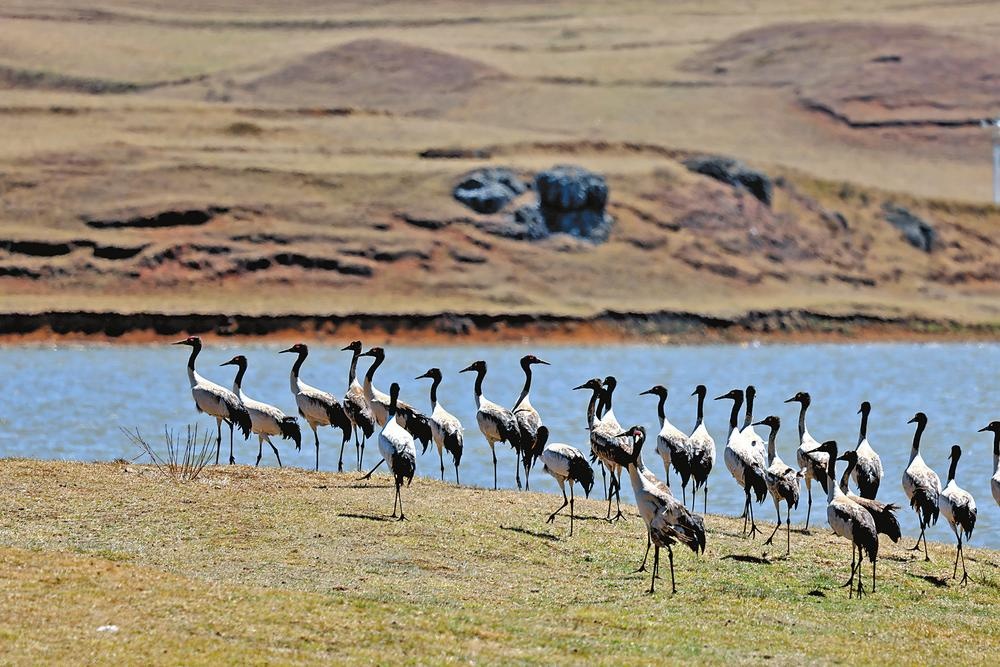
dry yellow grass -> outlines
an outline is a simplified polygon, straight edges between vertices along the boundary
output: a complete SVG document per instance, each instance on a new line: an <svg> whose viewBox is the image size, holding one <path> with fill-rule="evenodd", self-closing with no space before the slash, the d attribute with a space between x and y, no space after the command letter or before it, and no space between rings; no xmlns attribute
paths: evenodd
<svg viewBox="0 0 1000 667"><path fill-rule="evenodd" d="M384 476L360 484L351 476L288 469L212 468L198 482L176 485L146 466L7 460L0 466L0 634L6 662L178 663L442 662L643 664L656 660L708 663L837 663L906 664L948 661L987 665L1000 646L995 607L1000 587L1000 555L991 550L968 548L973 585L939 587L927 579L950 573L953 546L930 544L934 563L925 564L893 544L883 544L878 591L859 602L837 584L847 573L848 545L821 528L808 535L794 534L791 559L738 537L739 521L709 515L708 552L701 558L677 552L678 594L671 597L665 581L655 596L646 595L647 575L634 573L645 539L636 516L612 526L603 521L603 502L580 501L576 536L568 538L566 521L547 526L545 516L559 504L553 496L453 487L419 478L405 492L409 522L386 521L393 494ZM98 632L103 625L117 625L118 632Z"/></svg>

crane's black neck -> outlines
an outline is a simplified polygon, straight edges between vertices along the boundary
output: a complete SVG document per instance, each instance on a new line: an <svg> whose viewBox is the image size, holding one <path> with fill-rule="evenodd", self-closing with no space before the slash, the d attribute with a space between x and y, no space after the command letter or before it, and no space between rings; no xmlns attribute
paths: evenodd
<svg viewBox="0 0 1000 667"><path fill-rule="evenodd" d="M993 450L994 457L1000 457L1000 430L994 431L994 435Z"/></svg>
<svg viewBox="0 0 1000 667"><path fill-rule="evenodd" d="M957 467L960 456L960 450L954 450L951 459L947 481L950 482L955 479Z"/></svg>
<svg viewBox="0 0 1000 667"><path fill-rule="evenodd" d="M390 423L394 418L396 414L397 410L398 393L393 391L390 395L390 402L387 411L387 423Z"/></svg>
<svg viewBox="0 0 1000 667"><path fill-rule="evenodd" d="M305 360L308 355L308 350L303 350L298 352L298 356L292 368L292 375L297 378L299 374L301 367Z"/></svg>
<svg viewBox="0 0 1000 667"><path fill-rule="evenodd" d="M605 387L601 394L601 401L598 407L598 416L602 417L608 412L612 410L613 394L615 387L613 384Z"/></svg>
<svg viewBox="0 0 1000 667"><path fill-rule="evenodd" d="M374 357L374 360L366 373L366 382L372 383L374 375L378 368L383 362L385 357L381 354Z"/></svg>
<svg viewBox="0 0 1000 667"><path fill-rule="evenodd" d="M430 389L430 400L433 406L437 404L437 389L442 379L440 375L434 375L432 379L432 383Z"/></svg>
<svg viewBox="0 0 1000 667"><path fill-rule="evenodd" d="M697 395L698 398L697 403L697 416L696 420L695 429L702 425L704 421L704 408L705 394L700 391Z"/></svg>
<svg viewBox="0 0 1000 667"><path fill-rule="evenodd" d="M851 474L857 463L857 459L848 459L846 467L841 477L839 485L842 492L846 494L849 488L848 482Z"/></svg>
<svg viewBox="0 0 1000 667"><path fill-rule="evenodd" d="M752 424L753 407L755 395L752 391L745 394L745 412L744 421L742 429L745 429Z"/></svg>
<svg viewBox="0 0 1000 667"><path fill-rule="evenodd" d="M200 352L202 347L200 340L191 346L192 348L189 358L188 363L188 367L191 371L195 371L195 362L196 358Z"/></svg>
<svg viewBox="0 0 1000 667"><path fill-rule="evenodd" d="M920 443L922 435L926 427L926 420L919 420L917 423L912 442L912 454L911 458L919 452Z"/></svg>
<svg viewBox="0 0 1000 667"><path fill-rule="evenodd" d="M360 349L352 349L352 358L351 363L349 369L349 385L354 383L356 379L356 375L357 365L360 355Z"/></svg>
<svg viewBox="0 0 1000 667"><path fill-rule="evenodd" d="M587 415L588 419L587 424L588 431L590 429L595 419L598 400L603 391L599 388L592 389L592 395L588 404Z"/></svg>
<svg viewBox="0 0 1000 667"><path fill-rule="evenodd" d="M776 437L779 429L780 428L776 426L772 426L770 432L768 440L768 458L770 462L775 458L776 454Z"/></svg>
<svg viewBox="0 0 1000 667"><path fill-rule="evenodd" d="M827 465L827 475L830 485L831 493L836 479L835 470L836 466L836 451L829 453L829 459Z"/></svg>
<svg viewBox="0 0 1000 667"><path fill-rule="evenodd" d="M806 432L806 414L811 401L805 400L800 403L800 410L798 422L798 431L800 442L802 441Z"/></svg>
<svg viewBox="0 0 1000 667"><path fill-rule="evenodd" d="M237 389L241 388L243 379L247 369L247 363L245 360L237 361L238 370L234 380L234 385Z"/></svg>
<svg viewBox="0 0 1000 667"><path fill-rule="evenodd" d="M743 397L741 393L740 395L734 398L730 419L730 433L737 428L739 414L743 404Z"/></svg>
<svg viewBox="0 0 1000 667"><path fill-rule="evenodd" d="M859 433L858 440L858 445L866 439L867 435L869 414L869 410L865 409L862 409L861 414L861 420Z"/></svg>
<svg viewBox="0 0 1000 667"><path fill-rule="evenodd" d="M474 391L477 401L483 394L483 383L487 370L484 366L483 368L477 369L477 375L474 387Z"/></svg>
<svg viewBox="0 0 1000 667"><path fill-rule="evenodd" d="M532 373L531 364L522 361L521 366L525 375L525 379L523 387L518 399L515 403L515 409L528 397L532 379Z"/></svg>
<svg viewBox="0 0 1000 667"><path fill-rule="evenodd" d="M665 403L667 399L667 393L665 392L660 394L658 398L658 408L657 406L658 415L661 425L662 425L666 418L665 413Z"/></svg>

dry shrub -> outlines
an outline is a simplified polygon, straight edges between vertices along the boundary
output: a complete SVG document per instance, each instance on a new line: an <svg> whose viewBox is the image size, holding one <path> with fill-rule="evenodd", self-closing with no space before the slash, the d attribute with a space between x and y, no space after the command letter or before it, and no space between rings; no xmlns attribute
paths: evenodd
<svg viewBox="0 0 1000 667"><path fill-rule="evenodd" d="M177 482L189 482L195 480L209 462L214 451L214 443L209 431L200 436L198 426L187 425L186 432L179 436L171 429L164 425L164 451L160 453L143 437L136 426L134 432L122 427L121 429L133 444L142 450L150 459L158 471L171 480Z"/></svg>

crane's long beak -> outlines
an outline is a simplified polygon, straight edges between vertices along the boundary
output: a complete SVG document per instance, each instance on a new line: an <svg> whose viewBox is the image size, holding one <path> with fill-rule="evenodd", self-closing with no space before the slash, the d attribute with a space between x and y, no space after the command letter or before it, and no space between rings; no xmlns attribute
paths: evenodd
<svg viewBox="0 0 1000 667"><path fill-rule="evenodd" d="M281 350L280 349L279 353L287 353L294 352L294 349L290 348L287 349Z"/></svg>
<svg viewBox="0 0 1000 667"><path fill-rule="evenodd" d="M187 340L185 339L186 340L176 341L172 343L174 345L187 344Z"/></svg>
<svg viewBox="0 0 1000 667"><path fill-rule="evenodd" d="M416 377L415 379L418 379L431 378L431 376L428 371L423 374Z"/></svg>
<svg viewBox="0 0 1000 667"><path fill-rule="evenodd" d="M642 395L650 395L654 393L653 389L650 389L639 393L640 397Z"/></svg>
<svg viewBox="0 0 1000 667"><path fill-rule="evenodd" d="M587 385L587 383L583 383L585 384L582 384L573 388L573 390L578 390L590 388Z"/></svg>
<svg viewBox="0 0 1000 667"><path fill-rule="evenodd" d="M359 356L375 356L372 349L370 349L366 351L359 354Z"/></svg>
<svg viewBox="0 0 1000 667"><path fill-rule="evenodd" d="M233 365L237 365L238 363L235 358L232 359L226 362L221 363L220 366Z"/></svg>
<svg viewBox="0 0 1000 667"><path fill-rule="evenodd" d="M731 398L732 397L727 394L726 395L722 395L717 397L714 399L712 400L722 400Z"/></svg>
<svg viewBox="0 0 1000 667"><path fill-rule="evenodd" d="M978 430L978 432L986 432L991 430L989 427L989 425Z"/></svg>
<svg viewBox="0 0 1000 667"><path fill-rule="evenodd" d="M762 425L766 425L764 420L763 420L761 421L760 421L752 423L753 426Z"/></svg>
<svg viewBox="0 0 1000 667"><path fill-rule="evenodd" d="M795 397L791 397L791 398L785 400L784 403L788 403L795 402Z"/></svg>
<svg viewBox="0 0 1000 667"><path fill-rule="evenodd" d="M469 372L476 370L475 366L475 362L471 364L467 367L459 371L460 373Z"/></svg>
<svg viewBox="0 0 1000 667"><path fill-rule="evenodd" d="M538 363L544 365L552 365L548 362L540 359L537 359L536 363Z"/></svg>
<svg viewBox="0 0 1000 667"><path fill-rule="evenodd" d="M918 422L917 421L917 419L915 415L913 418L911 418L907 423L909 424Z"/></svg>

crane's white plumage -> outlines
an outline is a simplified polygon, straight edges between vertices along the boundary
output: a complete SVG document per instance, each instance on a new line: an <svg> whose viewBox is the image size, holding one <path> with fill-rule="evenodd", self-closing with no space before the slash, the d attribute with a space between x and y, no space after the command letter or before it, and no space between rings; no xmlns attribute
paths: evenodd
<svg viewBox="0 0 1000 667"><path fill-rule="evenodd" d="M332 394L312 386L302 381L299 375L301 367L308 355L308 348L305 344L300 343L280 352L285 353L296 353L297 357L290 372L290 390L294 396L299 413L306 421L314 433L315 447L315 470L319 469L319 445L318 427L329 425L339 429L342 434L342 446L349 439L352 427L350 419L341 404Z"/></svg>
<svg viewBox="0 0 1000 667"><path fill-rule="evenodd" d="M876 498L880 482L883 476L883 469L880 457L871 446L867 437L867 426L871 407L869 402L864 401L861 406L858 413L862 415L857 448L856 446L857 464L853 468L851 476L858 488L860 496L872 499Z"/></svg>
<svg viewBox="0 0 1000 667"><path fill-rule="evenodd" d="M487 399L483 391L483 382L487 372L487 366L485 361L480 360L471 364L460 372L476 372L476 378L474 389L474 397L477 410L476 417L478 427L490 446L493 461L494 475L494 489L498 488L497 463L495 448L496 443L503 442L510 444L515 451L520 451L519 439L520 435L516 419L511 411Z"/></svg>
<svg viewBox="0 0 1000 667"><path fill-rule="evenodd" d="M930 560L926 545L926 528L936 523L939 513L939 497L941 489L940 478L924 461L919 451L921 438L927 423L927 416L919 411L909 422L917 424L912 444L909 462L902 476L902 487L911 507L917 513L921 528L921 532L917 542L917 548L922 538L925 545L925 560Z"/></svg>
<svg viewBox="0 0 1000 667"><path fill-rule="evenodd" d="M572 537L574 526L574 483L580 483L588 497L594 483L594 476L592 467L580 450L570 445L563 443L548 443L548 429L542 424L537 433L537 437L543 448L540 456L543 462L543 470L552 476L559 484L564 497L564 504L550 515L547 522L554 522L555 517L567 504L565 485L569 481L570 491L569 499L571 524L570 533Z"/></svg>
<svg viewBox="0 0 1000 667"><path fill-rule="evenodd" d="M263 443L267 443L274 453L280 466L282 465L278 450L271 440L271 436L281 436L285 439L291 439L295 442L296 450L300 449L301 443L301 432L296 419L288 416L277 407L252 399L243 391L242 384L248 365L246 357L242 355L237 355L223 365L236 365L239 369L234 380L232 391L240 398L250 415L252 432L258 435L259 443L259 448L256 465L261 461Z"/></svg>
<svg viewBox="0 0 1000 667"><path fill-rule="evenodd" d="M810 434L806 425L806 413L811 404L811 395L807 392L798 392L796 395L786 400L785 403L796 402L800 403L798 426L800 444L796 452L796 461L799 469L803 471L807 493L807 509L806 530L810 521L812 503L811 486L814 480L819 481L824 490L828 492L827 473L827 467L829 462L828 455L820 449L820 443Z"/></svg>
<svg viewBox="0 0 1000 667"><path fill-rule="evenodd" d="M977 518L977 508L973 496L967 491L958 486L955 480L956 468L961 455L961 449L958 445L954 445L950 456L951 460L947 484L939 496L939 508L957 538L957 550L953 578L957 577L957 568L960 557L963 565L963 584L969 580L964 560L963 542L971 538Z"/></svg>
<svg viewBox="0 0 1000 667"><path fill-rule="evenodd" d="M415 474L416 451L413 436L394 419L399 390L398 384L393 383L390 388L390 403L386 422L379 435L379 452L388 465L395 482L395 499L392 517L396 517L396 502L399 506L399 521L405 520L401 497L401 489L404 479L409 484Z"/></svg>
<svg viewBox="0 0 1000 667"><path fill-rule="evenodd" d="M432 368L416 379L429 378L433 380L430 390L430 397L432 408L430 423L433 440L437 448L439 455L441 479L444 480L444 471L443 452L447 451L451 454L455 469L456 484L459 484L459 466L463 452L464 444L464 430L460 421L445 409L438 400L437 389L442 379L442 372L437 368Z"/></svg>

